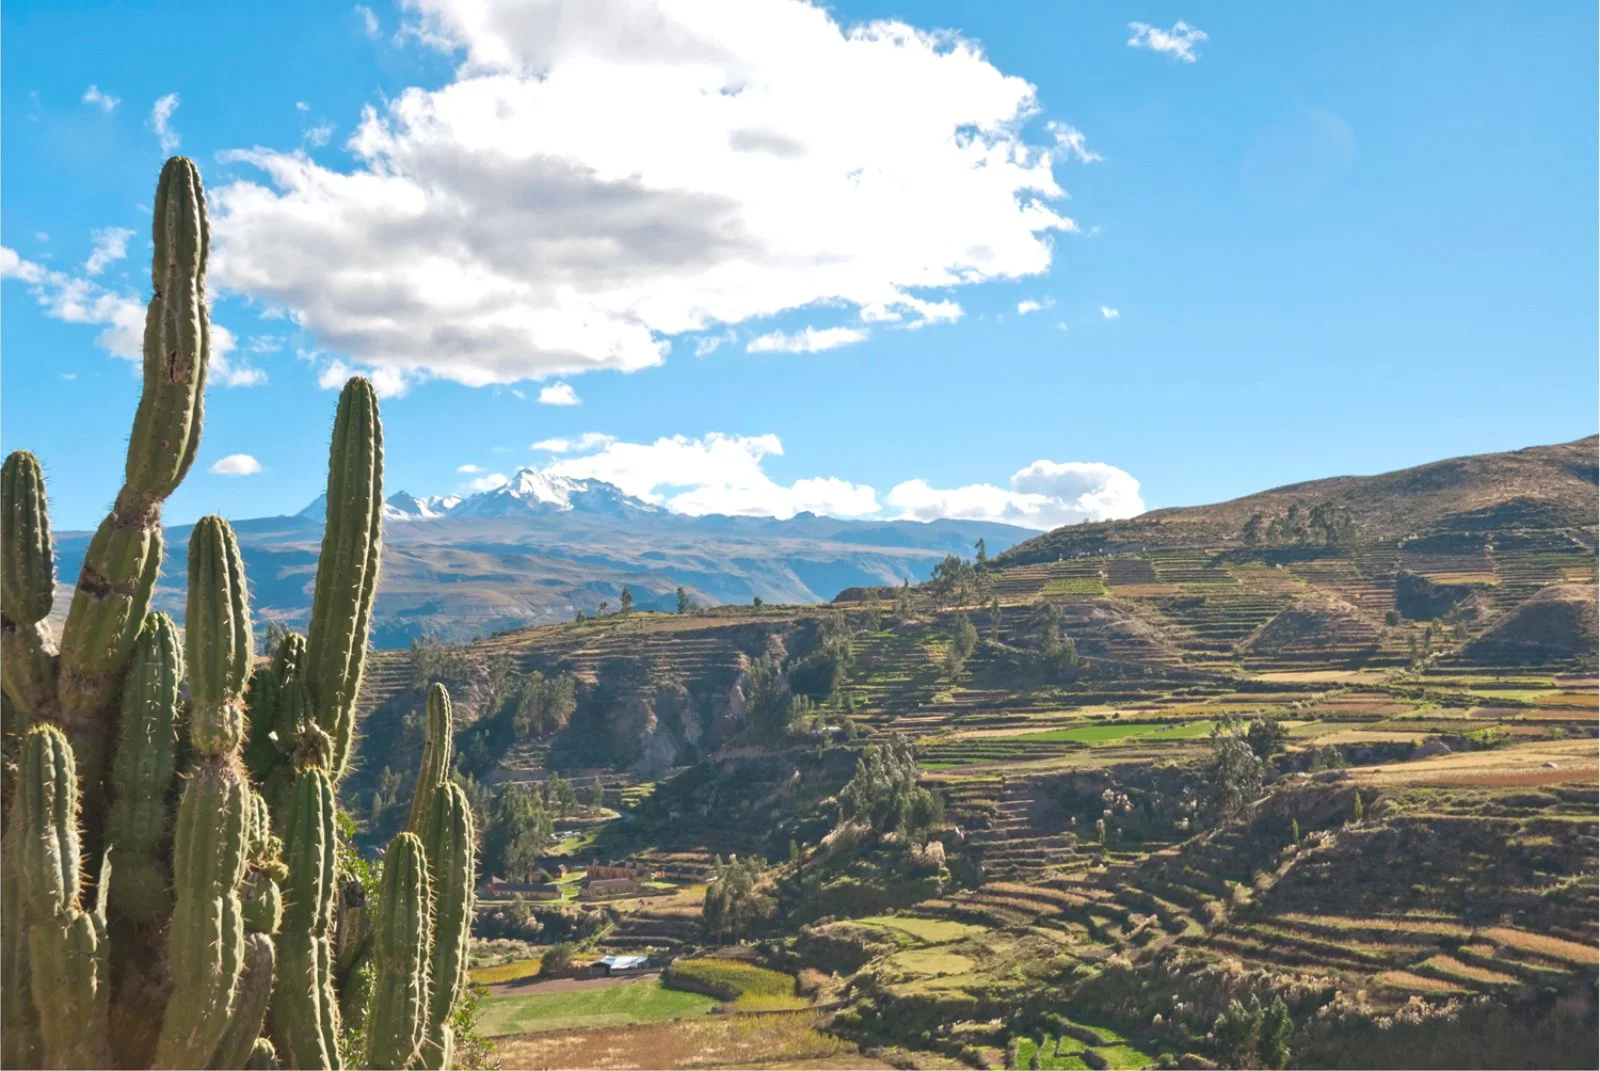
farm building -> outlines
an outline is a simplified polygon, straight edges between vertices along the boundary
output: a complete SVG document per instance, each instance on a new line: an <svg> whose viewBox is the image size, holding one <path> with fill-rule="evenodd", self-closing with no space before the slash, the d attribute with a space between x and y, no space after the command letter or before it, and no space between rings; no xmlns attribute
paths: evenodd
<svg viewBox="0 0 1600 1071"><path fill-rule="evenodd" d="M625 863L619 864L603 864L595 863L588 866L586 873L590 880L628 879L636 881L651 880L655 875L651 869L641 865Z"/></svg>
<svg viewBox="0 0 1600 1071"><path fill-rule="evenodd" d="M560 899L562 894L560 887L553 883L508 882L491 876L479 886L478 895L480 899L507 899L517 896L539 900L551 900Z"/></svg>
<svg viewBox="0 0 1600 1071"><path fill-rule="evenodd" d="M609 897L633 895L639 891L638 883L630 878L610 878L587 881L579 895L584 899L596 899Z"/></svg>
<svg viewBox="0 0 1600 1071"><path fill-rule="evenodd" d="M589 969L590 977L606 977L638 973L651 969L650 957L642 955L610 955L591 964Z"/></svg>

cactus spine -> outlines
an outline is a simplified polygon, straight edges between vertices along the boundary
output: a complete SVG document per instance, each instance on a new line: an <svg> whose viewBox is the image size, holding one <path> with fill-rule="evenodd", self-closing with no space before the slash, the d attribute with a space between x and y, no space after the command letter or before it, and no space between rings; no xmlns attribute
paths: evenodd
<svg viewBox="0 0 1600 1071"><path fill-rule="evenodd" d="M330 458L328 523L315 586L310 638L287 637L269 667L251 672L253 641L242 557L233 531L215 516L197 522L190 543L185 628L149 609L162 554L161 508L196 459L209 348L205 279L209 234L202 187L193 163L174 157L163 170L155 201L153 295L147 311L143 389L129 442L123 487L86 551L57 654L49 623L55 571L43 475L33 455L14 453L0 471L0 620L7 733L23 733L0 854L0 1062L9 1067L340 1067L340 1009L374 1024L368 1035L378 1067L417 1061L425 1036L435 1065L448 1053L450 1004L459 991L461 928L471 909L471 820L458 789L436 787L448 777L449 704L442 691L419 817L430 844L407 832L391 850L378 925L357 882L338 896L335 786L349 758L380 555L382 432L372 385L352 379L341 396ZM363 962L380 955L388 968L382 993L369 993ZM429 921L436 910L442 920L433 944Z"/></svg>
<svg viewBox="0 0 1600 1071"><path fill-rule="evenodd" d="M375 392L365 379L352 379L344 388L339 401L330 453L326 522L309 626L307 659L308 681L315 704L318 725L333 741L332 773L336 779L344 773L353 733L355 703L363 676L372 603L375 596L381 550L383 443Z"/></svg>

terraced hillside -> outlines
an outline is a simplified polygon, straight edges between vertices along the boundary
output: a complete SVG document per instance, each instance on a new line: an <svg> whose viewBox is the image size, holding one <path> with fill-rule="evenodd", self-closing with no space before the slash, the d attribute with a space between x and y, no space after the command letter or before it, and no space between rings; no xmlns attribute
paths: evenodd
<svg viewBox="0 0 1600 1071"><path fill-rule="evenodd" d="M638 895L595 907L563 903L544 911L586 913L591 953L735 954L825 982L815 1027L899 1067L1039 1062L1044 1067L1260 1065L1261 1055L1228 1048L1230 1015L1260 1036L1263 1010L1283 1006L1292 1066L1496 1066L1522 1059L1561 1067L1594 1038L1600 828L1594 528L1560 511L1522 509L1509 526L1401 535L1337 546L1121 545L1052 561L1006 556L972 575L970 585L852 591L829 607L721 608L684 615L636 614L512 632L440 652L380 652L369 679L362 766L348 782L356 805L383 764L403 773L413 759L397 742L432 665L457 694L461 743L504 714L516 682L536 672L575 678L578 710L562 730L513 738L475 776L489 784L598 776L622 816L565 843L549 866L628 858L656 872ZM864 745L904 738L913 745L920 786L937 794L943 815L917 835L851 829L840 806ZM736 947L703 926L700 909L721 859L764 858L771 908ZM1264 745L1263 781L1230 811L1217 801L1214 733L1275 724L1282 736ZM764 663L797 692L826 636L843 637L816 703L791 706L787 725L759 722L754 709Z"/></svg>

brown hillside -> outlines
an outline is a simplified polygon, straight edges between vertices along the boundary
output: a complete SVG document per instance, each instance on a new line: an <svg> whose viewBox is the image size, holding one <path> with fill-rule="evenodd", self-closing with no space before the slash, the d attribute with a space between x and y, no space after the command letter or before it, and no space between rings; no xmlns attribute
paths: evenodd
<svg viewBox="0 0 1600 1071"><path fill-rule="evenodd" d="M1510 612L1467 648L1465 654L1469 659L1503 665L1539 664L1575 657L1593 657L1600 639L1597 629L1598 608L1595 587L1584 584L1561 584L1547 587Z"/></svg>
<svg viewBox="0 0 1600 1071"><path fill-rule="evenodd" d="M1351 512L1359 542L1387 541L1429 532L1485 532L1515 528L1552 529L1594 526L1600 503L1597 493L1597 453L1600 437L1592 436L1569 443L1450 459L1374 476L1343 476L1288 485L1214 505L1160 509L1127 520L1062 527L1009 549L996 560L1001 565L1020 565L1086 553L1160 546L1226 546L1238 544L1244 524L1256 511L1272 518L1298 503L1304 510L1327 500Z"/></svg>

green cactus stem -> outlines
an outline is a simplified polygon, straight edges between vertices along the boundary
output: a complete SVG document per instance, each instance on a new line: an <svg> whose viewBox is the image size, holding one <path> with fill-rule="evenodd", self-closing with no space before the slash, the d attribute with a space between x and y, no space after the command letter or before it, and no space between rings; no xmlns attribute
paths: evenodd
<svg viewBox="0 0 1600 1071"><path fill-rule="evenodd" d="M418 1058L428 1020L429 986L427 952L430 942L430 894L426 858L422 842L414 833L402 832L391 841L385 856L375 934L375 973L374 992L368 1024L367 1067L384 1071L396 1071L409 1067Z"/></svg>
<svg viewBox="0 0 1600 1071"><path fill-rule="evenodd" d="M75 909L81 881L77 786L73 751L65 736L55 726L45 725L30 729L20 750L18 783L15 799L17 830L16 845L25 909L31 920L65 916Z"/></svg>
<svg viewBox="0 0 1600 1071"><path fill-rule="evenodd" d="M407 828L421 836L434 797L441 783L448 780L452 760L453 726L451 703L448 692L442 684L434 683L429 690L426 701L425 740L423 756L412 801Z"/></svg>
<svg viewBox="0 0 1600 1071"><path fill-rule="evenodd" d="M73 907L68 915L35 920L29 927L28 945L33 1003L38 1012L46 1068L96 1068L109 1066L108 1023L108 946L102 919Z"/></svg>
<svg viewBox="0 0 1600 1071"><path fill-rule="evenodd" d="M218 1071L245 1067L259 1039L272 991L274 952L272 941L265 934L253 933L247 938L244 967L226 1030L207 1066Z"/></svg>
<svg viewBox="0 0 1600 1071"><path fill-rule="evenodd" d="M433 904L433 928L430 964L432 990L428 1026L421 1056L423 1068L448 1068L453 1055L453 1034L450 1020L455 1004L466 986L473 907L475 838L470 804L462 787L447 781L439 786L434 796L423 836L429 865Z"/></svg>
<svg viewBox="0 0 1600 1071"><path fill-rule="evenodd" d="M55 564L42 470L38 460L30 453L18 450L7 457L0 471L0 544L5 547L5 554L0 557L0 609L8 621L23 625L33 625L47 618L53 604L55 591Z"/></svg>
<svg viewBox="0 0 1600 1071"><path fill-rule="evenodd" d="M279 1071L280 1065L273 1043L265 1038L257 1038L247 1059L242 1066L248 1071Z"/></svg>
<svg viewBox="0 0 1600 1071"><path fill-rule="evenodd" d="M232 528L219 517L206 516L194 526L189 549L187 609L185 639L192 705L190 735L196 749L204 754L220 755L235 750L244 740L244 715L242 701L253 652L250 618L242 560Z"/></svg>
<svg viewBox="0 0 1600 1071"><path fill-rule="evenodd" d="M243 968L245 936L240 892L245 870L250 807L249 790L234 756L208 756L201 761L186 785L178 811L173 851L173 868L176 896L168 938L168 953L173 984L157 1051L157 1064L171 1068L203 1068L226 1031L237 984Z"/></svg>
<svg viewBox="0 0 1600 1071"><path fill-rule="evenodd" d="M272 1012L273 1033L278 1053L289 1066L303 1068L332 1068L338 1060L335 1001L327 965L331 921L336 839L334 793L326 771L314 767L301 772L293 786L285 829L284 852L288 870L285 891L287 901L279 945L279 960Z"/></svg>
<svg viewBox="0 0 1600 1071"><path fill-rule="evenodd" d="M177 628L166 614L149 614L139 637L123 688L118 746L112 770L112 801L107 823L107 837L112 849L111 902L119 913L139 923L153 923L165 917L171 906L168 872L160 851L167 824L167 796L174 776L183 666Z"/></svg>
<svg viewBox="0 0 1600 1071"><path fill-rule="evenodd" d="M345 384L338 406L330 454L325 531L314 590L307 653L308 683L315 701L318 724L333 741L333 775L336 782L346 768L353 732L355 707L365 665L371 610L376 591L381 551L383 443L376 396L370 382L356 377Z"/></svg>
<svg viewBox="0 0 1600 1071"><path fill-rule="evenodd" d="M0 1000L0 1063L9 1068L40 1066L38 1019L30 1000L14 995L30 993L26 924L20 859L16 845L20 837L18 821L13 810L0 850L0 994L13 994Z"/></svg>

